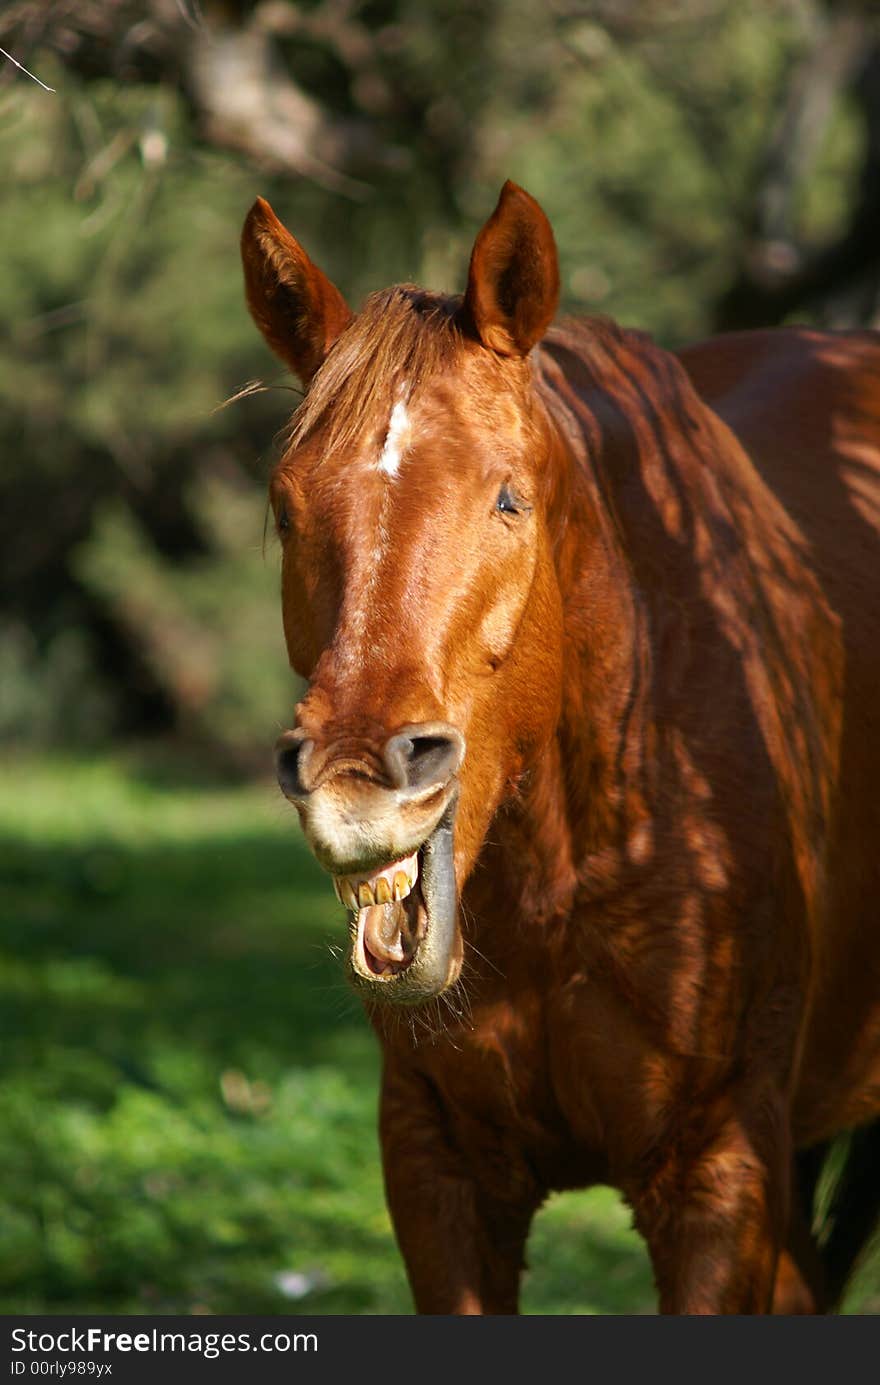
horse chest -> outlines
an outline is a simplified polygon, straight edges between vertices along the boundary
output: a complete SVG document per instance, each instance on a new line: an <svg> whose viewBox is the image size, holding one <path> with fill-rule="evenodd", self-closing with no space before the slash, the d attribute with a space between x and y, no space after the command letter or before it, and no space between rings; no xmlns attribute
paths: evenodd
<svg viewBox="0 0 880 1385"><path fill-rule="evenodd" d="M561 998L554 993L518 989L514 999L474 1005L469 1022L449 1034L446 1040L420 1052L417 1061L440 1101L444 1124L469 1167L480 1171L480 1181L506 1195L521 1186L531 1186L539 1193L601 1181L608 1173L602 1126L590 1084L577 1079L579 1038L574 1025L553 1023L551 1013Z"/></svg>
<svg viewBox="0 0 880 1385"><path fill-rule="evenodd" d="M706 1053L696 1059L681 1053L673 1035L649 1021L609 974L587 968L546 990L516 978L507 997L473 1003L469 1019L432 1044L416 1047L412 1057L440 1100L444 1124L469 1168L480 1171L480 1181L506 1193L529 1184L542 1196L548 1191L603 1182L622 1182L667 1138L676 1113L692 1116L698 1090L719 1075L729 1058Z"/></svg>

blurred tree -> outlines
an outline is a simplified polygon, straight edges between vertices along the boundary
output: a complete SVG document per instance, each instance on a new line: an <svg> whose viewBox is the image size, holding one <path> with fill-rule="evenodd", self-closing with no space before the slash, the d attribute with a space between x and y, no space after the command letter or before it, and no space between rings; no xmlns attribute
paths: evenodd
<svg viewBox="0 0 880 1385"><path fill-rule="evenodd" d="M293 697L276 611L273 546L262 556L265 482L273 435L297 399L285 391L253 392L219 413L216 405L256 376L290 387L254 332L242 304L237 232L252 197L263 192L355 305L367 290L400 278L460 289L474 233L509 175L543 200L558 235L567 309L608 312L675 345L747 312L770 321L804 308L805 247L821 236L876 266L877 117L876 6L800 0L550 0L270 0L13 0L0 15L0 45L57 91L49 95L10 64L0 66L0 208L6 252L0 265L0 311L9 328L0 344L0 442L0 735L68 741L169 729L241 761L261 760ZM802 288L765 288L761 246L793 246Z"/></svg>
<svg viewBox="0 0 880 1385"><path fill-rule="evenodd" d="M787 81L781 84L778 117L761 154L753 201L736 276L719 301L715 321L722 331L777 324L796 311L811 311L818 322L831 327L880 326L880 7L872 0L842 4L826 0L826 5L810 10L810 40L804 52L793 60ZM860 155L848 158L852 188L845 216L835 218L832 226L825 225L826 200L808 195L823 145L833 135L843 107L858 130Z"/></svg>

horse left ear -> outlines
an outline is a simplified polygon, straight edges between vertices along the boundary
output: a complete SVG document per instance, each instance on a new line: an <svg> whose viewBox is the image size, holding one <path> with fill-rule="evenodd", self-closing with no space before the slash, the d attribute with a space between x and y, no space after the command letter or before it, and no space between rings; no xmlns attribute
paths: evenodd
<svg viewBox="0 0 880 1385"><path fill-rule="evenodd" d="M556 246L550 223L536 200L509 179L502 189L496 209L478 235L472 252L464 307L483 345L505 356L525 356L545 332L555 314L559 297L559 272Z"/></svg>
<svg viewBox="0 0 880 1385"><path fill-rule="evenodd" d="M286 362L306 387L321 364L333 343L351 320L352 313L339 291L314 263L277 217L268 202L258 197L248 215L240 238L247 301L252 316L271 349Z"/></svg>

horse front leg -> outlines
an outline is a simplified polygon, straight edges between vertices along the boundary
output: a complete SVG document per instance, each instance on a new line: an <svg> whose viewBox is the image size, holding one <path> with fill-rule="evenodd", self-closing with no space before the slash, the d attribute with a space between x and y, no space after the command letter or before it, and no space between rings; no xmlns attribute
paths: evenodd
<svg viewBox="0 0 880 1385"><path fill-rule="evenodd" d="M772 1312L778 1315L822 1314L829 1311L829 1299L824 1268L819 1250L811 1231L815 1193L829 1147L827 1143L799 1153L793 1160L791 1183L792 1194L786 1241L780 1254L774 1290Z"/></svg>
<svg viewBox="0 0 880 1385"><path fill-rule="evenodd" d="M780 1252L785 1242L788 1224L790 1158L784 1121L775 1101L752 1108L753 1116L730 1115L715 1127L713 1137L690 1149L679 1147L645 1185L628 1191L638 1227L648 1243L658 1290L660 1311L669 1314L765 1314L771 1311Z"/></svg>
<svg viewBox="0 0 880 1385"><path fill-rule="evenodd" d="M485 1170L469 1169L449 1139L436 1099L427 1084L412 1076L394 1078L385 1073L379 1121L387 1201L418 1313L466 1315L518 1313L519 1284L530 1223L538 1201L530 1195L500 1195L486 1188Z"/></svg>

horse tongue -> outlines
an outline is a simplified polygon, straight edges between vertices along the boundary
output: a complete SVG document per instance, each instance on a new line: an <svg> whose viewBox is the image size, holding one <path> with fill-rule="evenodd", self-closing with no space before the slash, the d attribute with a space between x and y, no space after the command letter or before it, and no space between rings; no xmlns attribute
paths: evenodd
<svg viewBox="0 0 880 1385"><path fill-rule="evenodd" d="M407 913L402 902L394 902L388 904L369 907L362 911L363 921L363 937L366 948L373 958L380 963L401 966L409 960L415 948L415 940L411 935Z"/></svg>

